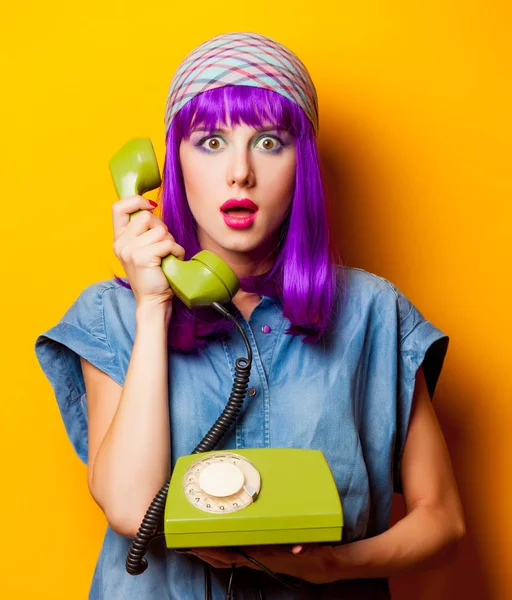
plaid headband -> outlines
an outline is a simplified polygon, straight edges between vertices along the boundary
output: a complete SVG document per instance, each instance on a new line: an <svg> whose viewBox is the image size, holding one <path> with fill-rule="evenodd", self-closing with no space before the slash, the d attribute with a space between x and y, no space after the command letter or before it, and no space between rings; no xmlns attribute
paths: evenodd
<svg viewBox="0 0 512 600"><path fill-rule="evenodd" d="M307 69L296 55L279 43L265 36L255 33L235 32L217 36L203 43L194 50L182 61L173 78L169 89L164 120L166 134L173 119L179 110L195 96L210 89L233 85L251 86L273 90L292 101L302 109L313 124L314 130L318 133L318 102L315 88Z"/></svg>

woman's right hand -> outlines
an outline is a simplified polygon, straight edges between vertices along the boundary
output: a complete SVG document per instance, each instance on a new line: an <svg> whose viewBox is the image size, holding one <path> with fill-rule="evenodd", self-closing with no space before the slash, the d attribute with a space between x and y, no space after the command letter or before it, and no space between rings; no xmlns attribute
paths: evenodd
<svg viewBox="0 0 512 600"><path fill-rule="evenodd" d="M150 302L156 304L165 304L172 299L173 293L161 268L161 260L170 253L182 261L185 255L184 248L177 244L164 222L150 212L156 207L151 204L149 200L141 196L130 196L113 203L113 223L114 235L113 250L123 267L130 283L138 306L143 302ZM143 210L130 220L130 214L142 209Z"/></svg>

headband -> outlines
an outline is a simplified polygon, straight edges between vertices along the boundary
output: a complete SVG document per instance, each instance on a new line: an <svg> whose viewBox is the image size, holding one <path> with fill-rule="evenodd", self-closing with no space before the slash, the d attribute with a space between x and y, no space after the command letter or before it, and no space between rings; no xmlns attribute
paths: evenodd
<svg viewBox="0 0 512 600"><path fill-rule="evenodd" d="M234 32L217 36L205 42L192 51L180 64L171 82L168 94L164 121L166 134L175 115L188 102L197 95L210 89L233 85L250 86L272 90L287 98L303 109L313 125L316 134L318 130L318 102L315 88L307 69L297 56L283 45L261 34L245 32Z"/></svg>

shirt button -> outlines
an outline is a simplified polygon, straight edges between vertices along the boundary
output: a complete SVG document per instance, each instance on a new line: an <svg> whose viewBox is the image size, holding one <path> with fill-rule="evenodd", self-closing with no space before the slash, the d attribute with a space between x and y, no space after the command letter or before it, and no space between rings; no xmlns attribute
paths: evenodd
<svg viewBox="0 0 512 600"><path fill-rule="evenodd" d="M256 395L256 388L252 387L250 389L249 387L248 394L251 398L252 397Z"/></svg>
<svg viewBox="0 0 512 600"><path fill-rule="evenodd" d="M264 325L262 328L263 333L267 334L271 332L271 327L268 325Z"/></svg>

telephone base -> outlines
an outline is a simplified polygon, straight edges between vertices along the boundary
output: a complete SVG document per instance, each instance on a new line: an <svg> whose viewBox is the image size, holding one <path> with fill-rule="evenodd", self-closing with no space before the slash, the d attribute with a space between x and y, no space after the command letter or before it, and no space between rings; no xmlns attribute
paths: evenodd
<svg viewBox="0 0 512 600"><path fill-rule="evenodd" d="M176 462L168 493L164 518L164 534L168 548L208 547L327 542L341 542L344 516L336 484L324 455L319 450L282 448L214 451L180 457ZM240 468L244 459L250 462L261 476L261 489L253 502L240 509L240 498L227 496L221 500L214 498L200 489L201 473L211 469L212 463L232 463ZM214 514L212 510L217 502L221 514ZM258 487L257 483L249 481L250 486ZM245 470L248 477L252 476Z"/></svg>

